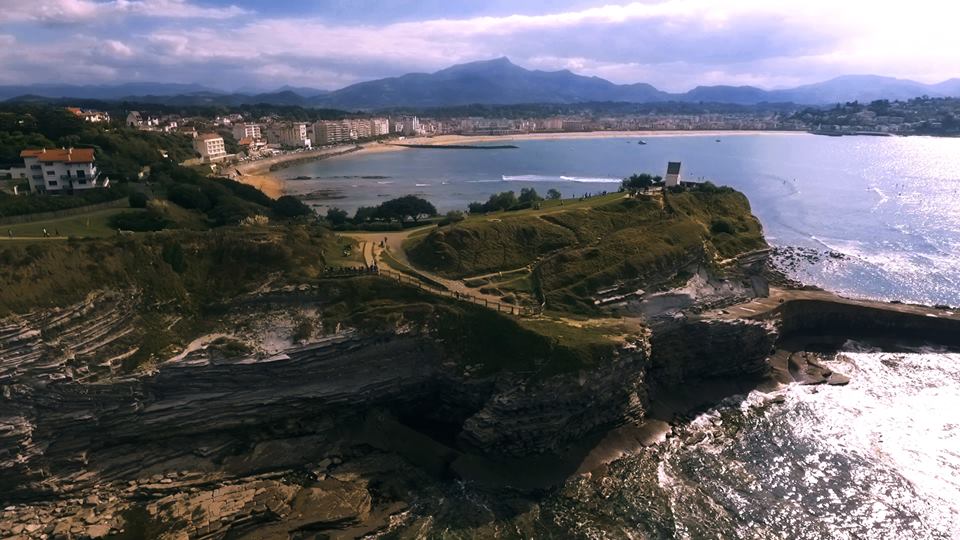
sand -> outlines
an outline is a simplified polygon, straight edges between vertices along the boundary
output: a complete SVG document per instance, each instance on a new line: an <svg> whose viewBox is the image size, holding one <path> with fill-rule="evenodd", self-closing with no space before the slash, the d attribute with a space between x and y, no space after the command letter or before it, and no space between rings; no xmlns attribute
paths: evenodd
<svg viewBox="0 0 960 540"><path fill-rule="evenodd" d="M411 149L398 144L433 145L466 144L489 142L505 142L523 140L548 140L614 138L634 137L641 138L688 136L714 136L773 135L784 136L793 135L804 132L732 130L728 131L685 130L683 131L614 131L535 133L485 136L445 135L429 137L414 137L386 142L375 142L356 145L342 145L286 154L239 164L232 167L241 172L240 176L232 175L237 180L256 187L272 198L277 198L285 193L285 181L269 169L276 165L291 164L308 160L333 159L345 156L353 157L376 153L406 151Z"/></svg>

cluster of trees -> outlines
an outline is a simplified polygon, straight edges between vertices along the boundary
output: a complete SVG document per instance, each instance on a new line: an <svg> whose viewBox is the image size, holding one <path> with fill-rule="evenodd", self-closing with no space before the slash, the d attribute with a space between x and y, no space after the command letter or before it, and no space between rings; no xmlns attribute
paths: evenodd
<svg viewBox="0 0 960 540"><path fill-rule="evenodd" d="M375 207L362 207L358 208L352 220L346 211L338 208L329 208L326 218L333 226L341 226L351 222L356 225L373 222L398 223L409 221L418 222L422 219L437 216L437 211L434 205L423 198L413 195L406 195L398 198L389 200Z"/></svg>
<svg viewBox="0 0 960 540"><path fill-rule="evenodd" d="M639 174L634 174L622 180L622 189L629 192L644 191L655 185L661 185L663 181L662 176L656 175L656 176L646 173L641 173Z"/></svg>
<svg viewBox="0 0 960 540"><path fill-rule="evenodd" d="M254 187L224 178L207 178L197 171L166 162L158 165L152 170L149 178L154 192L181 207L202 214L208 224L214 226L235 225L249 217L261 215L283 220L313 216L315 212L296 197L286 196L273 200ZM136 208L148 208L147 212L123 213L113 218L113 226L124 230L145 231L161 230L175 225L157 209L147 204L148 196L141 192L130 194L130 206Z"/></svg>
<svg viewBox="0 0 960 540"><path fill-rule="evenodd" d="M537 192L534 188L522 188L518 197L514 191L501 192L491 195L486 203L477 202L473 202L468 205L469 212L475 214L499 211L518 210L532 207L536 204L544 200ZM560 192L554 188L547 191L547 198L552 200L561 198Z"/></svg>

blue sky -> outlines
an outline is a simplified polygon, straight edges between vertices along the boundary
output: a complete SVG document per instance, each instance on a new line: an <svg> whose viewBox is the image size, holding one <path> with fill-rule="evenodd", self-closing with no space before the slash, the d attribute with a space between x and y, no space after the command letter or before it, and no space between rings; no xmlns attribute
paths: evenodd
<svg viewBox="0 0 960 540"><path fill-rule="evenodd" d="M574 0L445 0L298 0L0 0L0 84L55 83L91 84L142 81L197 83L224 89L249 88L268 89L289 85L334 89L359 81L417 71L434 71L456 63L506 56L523 67L548 70L566 69L623 83L647 82L665 90L683 91L699 84L748 84L772 89L820 81L839 75L872 73L933 82L960 76L960 33L954 29L960 7L942 0L915 0L909 3L859 0L650 0L641 2Z"/></svg>

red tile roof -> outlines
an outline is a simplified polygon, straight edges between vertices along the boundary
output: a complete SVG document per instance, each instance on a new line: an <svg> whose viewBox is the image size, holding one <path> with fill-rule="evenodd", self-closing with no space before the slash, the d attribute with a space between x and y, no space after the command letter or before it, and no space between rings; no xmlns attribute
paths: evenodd
<svg viewBox="0 0 960 540"><path fill-rule="evenodd" d="M207 140L218 139L222 138L222 136L218 134L214 133L205 133L197 137L201 140L205 141Z"/></svg>
<svg viewBox="0 0 960 540"><path fill-rule="evenodd" d="M41 162L85 163L94 162L94 150L87 148L61 148L59 149L26 149L20 152L21 158L32 157L38 158Z"/></svg>

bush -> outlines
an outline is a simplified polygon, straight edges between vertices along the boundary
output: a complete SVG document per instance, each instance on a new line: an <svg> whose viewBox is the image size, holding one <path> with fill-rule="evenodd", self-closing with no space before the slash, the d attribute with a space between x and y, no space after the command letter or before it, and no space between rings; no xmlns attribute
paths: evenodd
<svg viewBox="0 0 960 540"><path fill-rule="evenodd" d="M547 199L552 200L557 200L561 199L562 195L561 194L557 189L552 188L547 191Z"/></svg>
<svg viewBox="0 0 960 540"><path fill-rule="evenodd" d="M734 225L728 220L723 218L717 218L711 221L710 229L713 234L720 234L724 233L733 235L736 234L736 229Z"/></svg>
<svg viewBox="0 0 960 540"><path fill-rule="evenodd" d="M141 192L135 192L130 194L128 198L130 207L133 208L146 208L147 206L148 199L147 195Z"/></svg>
<svg viewBox="0 0 960 540"><path fill-rule="evenodd" d="M312 215L314 214L313 210L308 206L297 198L288 194L279 198L274 202L272 207L275 214L282 218L294 218Z"/></svg>
<svg viewBox="0 0 960 540"><path fill-rule="evenodd" d="M204 194L198 185L182 184L175 184L168 189L167 194L167 198L171 201L186 209L193 209L205 212L211 208L212 204L208 197Z"/></svg>
<svg viewBox="0 0 960 540"><path fill-rule="evenodd" d="M463 212L457 211L449 211L439 223L440 226L454 224L463 221L465 218Z"/></svg>

